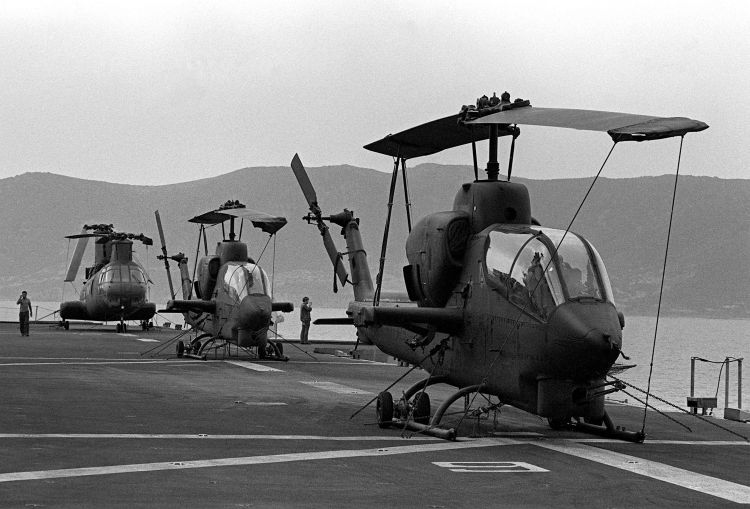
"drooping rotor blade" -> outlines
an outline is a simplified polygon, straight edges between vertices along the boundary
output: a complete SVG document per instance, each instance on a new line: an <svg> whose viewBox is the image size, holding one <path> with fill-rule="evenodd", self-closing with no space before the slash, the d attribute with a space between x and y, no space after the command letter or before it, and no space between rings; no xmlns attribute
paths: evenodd
<svg viewBox="0 0 750 509"><path fill-rule="evenodd" d="M241 206L243 207L228 209L218 209L201 214L190 219L189 222L200 224L206 224L210 225L219 224L231 219L240 218L249 220L254 226L269 234L274 234L284 226L287 222L286 218L279 216L272 216L268 214Z"/></svg>
<svg viewBox="0 0 750 509"><path fill-rule="evenodd" d="M95 237L106 237L110 235L111 234L95 233L85 233L85 231L83 231L79 234L65 236L65 238L70 239L77 239Z"/></svg>
<svg viewBox="0 0 750 509"><path fill-rule="evenodd" d="M684 135L689 132L697 132L707 129L708 125L703 122L683 117L664 117L636 114L591 110L555 108L542 108L527 106L519 108L496 112L476 119L465 121L468 125L489 124L510 124L543 126L607 132L614 141L646 141Z"/></svg>
<svg viewBox="0 0 750 509"><path fill-rule="evenodd" d="M313 186L299 157L298 154L295 154L291 163L291 167L301 189L306 200L311 207L315 204L317 207L317 196Z"/></svg>
<svg viewBox="0 0 750 509"><path fill-rule="evenodd" d="M346 283L348 275L342 258L338 251L332 238L328 227L322 218L321 210L317 202L317 195L298 154L295 154L291 163L292 169L306 199L310 208L312 214L315 218L317 226L323 238L325 248L333 265L339 281L343 286Z"/></svg>
<svg viewBox="0 0 750 509"><path fill-rule="evenodd" d="M324 231L322 229L321 234L323 238L324 245L334 267L340 283L343 285L345 284L348 276L342 256L339 253L330 234L330 230L326 227Z"/></svg>
<svg viewBox="0 0 750 509"><path fill-rule="evenodd" d="M64 282L71 282L75 280L83 256L87 245L88 239L91 235L83 235L84 230L82 230L82 234L80 236L70 237L71 238L78 238L78 241L69 265Z"/></svg>
<svg viewBox="0 0 750 509"><path fill-rule="evenodd" d="M167 252L165 238L161 221L159 211L155 210L155 215L158 231L161 243L161 249L167 274L168 283L171 297L174 301L175 295L168 259L169 259Z"/></svg>

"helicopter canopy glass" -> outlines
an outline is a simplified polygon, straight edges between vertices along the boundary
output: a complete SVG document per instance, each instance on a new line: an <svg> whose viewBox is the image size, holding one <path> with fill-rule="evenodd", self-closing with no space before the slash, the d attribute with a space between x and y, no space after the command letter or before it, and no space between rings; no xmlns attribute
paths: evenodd
<svg viewBox="0 0 750 509"><path fill-rule="evenodd" d="M570 232L547 228L508 227L503 225L490 232L488 248L486 254L486 268L490 285L497 289L512 303L531 314L546 320L553 309L567 300L579 300L583 298L612 301L611 287L599 255L585 240ZM559 247L555 256L551 255L559 243Z"/></svg>
<svg viewBox="0 0 750 509"><path fill-rule="evenodd" d="M229 262L227 265L223 280L224 288L227 293L238 302L248 295L253 294L262 294L269 295L269 286L266 274L259 266L253 263Z"/></svg>

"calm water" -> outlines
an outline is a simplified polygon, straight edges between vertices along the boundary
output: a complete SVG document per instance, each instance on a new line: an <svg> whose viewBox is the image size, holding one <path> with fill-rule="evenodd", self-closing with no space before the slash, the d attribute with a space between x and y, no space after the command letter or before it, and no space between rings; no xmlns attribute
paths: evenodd
<svg viewBox="0 0 750 509"><path fill-rule="evenodd" d="M748 384L750 368L750 320L727 320L681 317L661 317L659 322L651 386L651 393L683 407L690 390L690 360L693 356L721 362L725 357L744 358L742 409L750 409L750 388ZM647 387L655 323L655 317L626 317L626 326L624 330L624 351L631 359L623 362L637 366L621 374L622 379L642 389ZM696 366L695 396L715 396L718 387L719 408L724 408L725 379L723 371L719 380L721 365L698 362ZM352 341L356 339L354 328L350 326L322 326L312 325L309 336L311 340ZM296 340L299 336L300 326L298 311L285 315L285 320L277 326L280 337ZM17 321L17 307L14 301L0 301L0 321ZM730 406L737 408L737 363L732 363L730 369ZM344 309L314 308L313 318L345 316ZM56 310L60 303L38 302L32 301L40 318ZM182 323L179 315L156 316L156 323L160 325L167 321ZM654 406L665 409L670 407L652 399ZM625 395L616 394L614 399L626 399Z"/></svg>

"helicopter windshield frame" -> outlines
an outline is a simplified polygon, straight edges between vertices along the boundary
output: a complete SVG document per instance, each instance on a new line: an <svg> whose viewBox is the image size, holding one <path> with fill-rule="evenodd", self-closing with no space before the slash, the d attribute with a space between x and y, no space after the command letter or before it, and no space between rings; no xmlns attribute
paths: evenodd
<svg viewBox="0 0 750 509"><path fill-rule="evenodd" d="M584 239L576 234L550 228L504 225L495 227L489 233L484 262L490 285L521 310L541 321L546 321L552 310L567 301L591 300L600 302L609 301L613 303L611 287L601 259L595 249Z"/></svg>
<svg viewBox="0 0 750 509"><path fill-rule="evenodd" d="M259 294L269 295L269 284L267 276L260 266L256 264L248 262L228 262L226 268L222 282L226 291L238 303L245 297L252 294Z"/></svg>

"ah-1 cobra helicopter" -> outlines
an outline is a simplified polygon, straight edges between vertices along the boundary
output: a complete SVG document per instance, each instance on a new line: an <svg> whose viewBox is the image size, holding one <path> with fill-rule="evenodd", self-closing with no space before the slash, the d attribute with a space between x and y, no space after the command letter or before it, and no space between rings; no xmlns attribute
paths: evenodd
<svg viewBox="0 0 750 509"><path fill-rule="evenodd" d="M64 281L71 282L75 280L89 238L96 238L95 244L94 265L86 268L84 284L80 294L80 300L63 302L60 307L61 324L67 331L70 319L79 320L117 321L117 333L128 331L126 321L140 320L142 329L147 329L156 310L155 304L147 302L147 290L150 280L142 266L133 260L133 241L137 240L148 246L152 244L152 240L142 234L116 232L111 224L84 225L80 234L65 237L78 240L77 244Z"/></svg>
<svg viewBox="0 0 750 509"><path fill-rule="evenodd" d="M350 281L356 298L347 309L348 319L331 319L326 323L350 323L356 326L358 342L376 345L381 351L428 371L429 377L407 389L397 403L387 390L377 395L376 412L381 428L397 421L420 431L454 439L456 430L439 428L449 406L462 398L495 396L500 400L494 407L506 404L546 418L553 429L571 425L581 430L631 441L644 441L644 433L616 428L605 408L605 395L625 388L622 382L605 379L622 351L623 316L616 308L608 275L596 249L586 239L570 231L543 227L532 217L528 190L522 184L510 182L515 144L520 124L560 127L607 132L615 143L669 138L707 129L706 123L685 118L669 118L586 110L532 108L529 101L511 100L506 92L501 98L485 96L461 112L388 136L364 148L393 157L394 165L377 284L373 284L359 230L359 222L350 210L324 218L312 185L297 154L290 164L311 210L305 220L317 224L341 285ZM473 145L475 180L459 188L451 210L429 214L411 228L405 161L465 144ZM409 232L406 246L408 264L402 269L409 298L407 302L380 301L391 209L400 164L403 175ZM426 387L442 382L458 388L432 415ZM350 280L325 222L342 226L351 276ZM507 181L499 181L498 138L511 135ZM475 143L489 139L487 178L479 180Z"/></svg>
<svg viewBox="0 0 750 509"><path fill-rule="evenodd" d="M188 221L199 225L198 251L202 242L207 253L206 226L222 225L223 240L217 243L215 254L196 259L194 270L194 282L189 273L186 256L182 253L172 256L168 256L159 211L155 213L163 254L157 257L164 261L172 298L162 312L183 314L187 323L202 333L186 344L181 340L176 343L177 355L204 358L206 350L233 343L241 348L257 347L258 357L286 360L281 343L269 341L267 335L273 312L291 312L294 304L287 302L273 302L269 280L264 270L249 257L247 244L241 241L242 227L245 220L272 236L287 223L285 217L276 217L249 209L237 201L230 200L218 208L192 218ZM169 267L169 259L176 261L181 274L182 300L176 300ZM235 219L241 219L239 237L235 232ZM228 238L223 224L229 221Z"/></svg>

